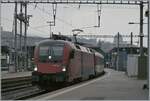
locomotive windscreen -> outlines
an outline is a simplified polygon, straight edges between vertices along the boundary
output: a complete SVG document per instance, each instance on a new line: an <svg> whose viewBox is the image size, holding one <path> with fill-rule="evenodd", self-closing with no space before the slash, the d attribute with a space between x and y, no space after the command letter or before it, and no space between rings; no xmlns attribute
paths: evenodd
<svg viewBox="0 0 150 101"><path fill-rule="evenodd" d="M49 46L40 46L39 49L39 53L40 61L43 62L57 62L62 60L63 56L63 47L65 46L61 45L53 45Z"/></svg>

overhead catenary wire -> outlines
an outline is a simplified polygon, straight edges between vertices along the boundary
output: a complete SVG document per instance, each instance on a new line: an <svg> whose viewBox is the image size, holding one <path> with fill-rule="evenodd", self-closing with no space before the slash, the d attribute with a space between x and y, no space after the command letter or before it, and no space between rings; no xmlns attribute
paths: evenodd
<svg viewBox="0 0 150 101"><path fill-rule="evenodd" d="M29 26L29 28L38 32L46 33L48 33L40 30L38 30L38 28L47 27L49 26L47 25L42 25L40 26L35 26L33 27ZM11 32L14 33L14 21L13 19L12 28ZM9 22L12 21L11 19L2 17L2 19L4 19ZM19 24L19 22L16 23Z"/></svg>
<svg viewBox="0 0 150 101"><path fill-rule="evenodd" d="M74 26L70 23L58 17L56 17L56 20L58 20L62 22L70 27L75 28L75 26ZM41 8L37 5L36 8L42 12L46 14L51 15L51 13L48 13L50 12L46 10ZM32 5L34 5L33 3Z"/></svg>
<svg viewBox="0 0 150 101"><path fill-rule="evenodd" d="M49 25L48 24L46 25L35 26L31 27L35 29L39 28L48 27Z"/></svg>
<svg viewBox="0 0 150 101"><path fill-rule="evenodd" d="M48 33L35 28L31 27L29 27L29 28L38 32L42 32L39 34L43 33L47 33L48 35Z"/></svg>

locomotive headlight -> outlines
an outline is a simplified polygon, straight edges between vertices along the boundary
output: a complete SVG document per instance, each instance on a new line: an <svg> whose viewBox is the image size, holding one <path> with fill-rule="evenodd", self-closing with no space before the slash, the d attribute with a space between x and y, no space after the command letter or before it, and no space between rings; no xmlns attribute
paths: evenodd
<svg viewBox="0 0 150 101"><path fill-rule="evenodd" d="M66 70L66 66L61 66L63 67L62 70L64 73Z"/></svg>
<svg viewBox="0 0 150 101"><path fill-rule="evenodd" d="M34 71L37 71L37 67L36 68L35 66Z"/></svg>
<svg viewBox="0 0 150 101"><path fill-rule="evenodd" d="M66 70L66 68L63 68L62 71L65 72Z"/></svg>
<svg viewBox="0 0 150 101"><path fill-rule="evenodd" d="M49 59L52 59L52 56L48 56Z"/></svg>

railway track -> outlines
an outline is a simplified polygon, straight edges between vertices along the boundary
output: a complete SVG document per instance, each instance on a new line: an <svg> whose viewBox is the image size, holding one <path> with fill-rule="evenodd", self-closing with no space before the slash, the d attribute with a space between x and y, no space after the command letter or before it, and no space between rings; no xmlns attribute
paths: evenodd
<svg viewBox="0 0 150 101"><path fill-rule="evenodd" d="M41 89L37 86L32 86L31 81L32 77L31 79L31 76L27 76L29 77L20 77L8 79L2 79L1 86L2 89L1 90L2 100L12 100L23 99L27 97L42 93L46 92L46 91Z"/></svg>
<svg viewBox="0 0 150 101"><path fill-rule="evenodd" d="M1 91L2 93L7 92L18 89L27 87L31 85L31 76L27 76L29 77L21 77L13 78L9 79L11 78L7 79L2 79L1 84L2 91L1 89Z"/></svg>
<svg viewBox="0 0 150 101"><path fill-rule="evenodd" d="M50 90L45 90L40 88L37 86L33 86L31 83L31 78L32 80L31 76L29 77L22 77L10 79L2 79L1 85L2 89L1 90L2 100L21 100L30 98L43 94L50 92L66 87L71 86L75 84L83 83L87 81L90 81L88 80L84 80L86 81L72 83L68 85L54 87L49 89ZM96 77L96 78L101 76L105 74L105 73L103 74ZM91 78L90 80L92 80Z"/></svg>

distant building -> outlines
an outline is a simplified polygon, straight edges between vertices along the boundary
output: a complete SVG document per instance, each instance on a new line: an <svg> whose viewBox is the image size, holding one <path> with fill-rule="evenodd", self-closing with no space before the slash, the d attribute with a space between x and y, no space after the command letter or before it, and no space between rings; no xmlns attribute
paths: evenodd
<svg viewBox="0 0 150 101"><path fill-rule="evenodd" d="M119 54L118 52L118 48L116 47L115 47L108 53L110 57L108 58L110 58L109 62L111 63L111 68L116 69L117 65L117 60L118 62L118 70L122 71L126 71L127 65L127 58L128 54L132 54L136 55L134 54L138 55L140 52L140 48L138 47L119 47ZM143 49L144 51L145 56L147 53L147 48L145 47ZM118 61L118 57L119 55L119 59Z"/></svg>
<svg viewBox="0 0 150 101"><path fill-rule="evenodd" d="M6 31L2 31L1 36L1 56L2 56L1 60L1 64L2 68L0 69L4 70L9 69L5 67L8 67L8 64L14 64L14 34L11 32ZM37 42L38 42L45 39L45 38L40 37L36 37L28 36L27 39L27 46L28 56L30 56L30 58L33 57L34 48ZM19 48L20 44L20 40L19 37L20 37L18 33L17 38L17 46L16 44L17 48L17 53L20 54L20 46ZM23 48L24 43L24 39L23 36L21 40L22 44L22 50L24 47Z"/></svg>
<svg viewBox="0 0 150 101"><path fill-rule="evenodd" d="M113 43L102 41L99 40L97 44L100 48L101 47L102 50L106 53L110 51L111 49L115 47L115 45Z"/></svg>

